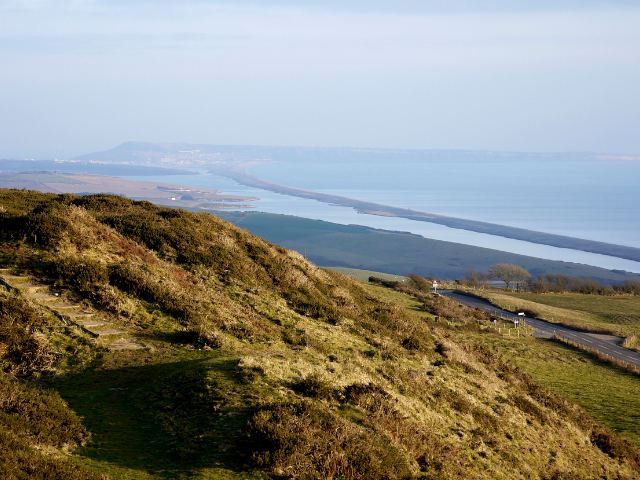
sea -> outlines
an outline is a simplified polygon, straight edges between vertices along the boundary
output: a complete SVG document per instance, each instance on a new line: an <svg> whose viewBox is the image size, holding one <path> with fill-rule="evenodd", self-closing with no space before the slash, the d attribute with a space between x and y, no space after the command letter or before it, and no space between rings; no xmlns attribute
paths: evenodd
<svg viewBox="0 0 640 480"><path fill-rule="evenodd" d="M467 158L462 154L439 161L436 154L424 159L395 161L391 158L373 161L341 159L337 161L301 161L272 159L250 166L246 173L285 185L400 207L446 215L619 244L640 247L640 161L614 158L596 158L592 155L563 157L559 155L493 157L489 155ZM348 207L337 206L244 186L230 179L204 172L192 175L159 175L130 177L140 180L174 183L218 190L222 193L258 197L251 210L292 215L344 224L353 224L388 230L409 232L430 238L496 249L537 257L585 264L640 273L640 262L574 250L554 247L451 228L445 226L399 218L361 214Z"/></svg>

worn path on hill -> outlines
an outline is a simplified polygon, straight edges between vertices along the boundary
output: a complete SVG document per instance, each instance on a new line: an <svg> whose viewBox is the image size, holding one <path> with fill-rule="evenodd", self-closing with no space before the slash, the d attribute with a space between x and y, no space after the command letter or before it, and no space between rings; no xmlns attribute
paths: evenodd
<svg viewBox="0 0 640 480"><path fill-rule="evenodd" d="M19 291L26 298L52 312L66 323L75 325L95 339L98 344L113 350L129 350L145 348L145 345L131 337L130 332L124 330L122 326L113 323L101 314L75 302L60 296L59 292L52 292L47 285L41 284L27 276L11 274L10 269L2 268L0 272L0 282L12 289Z"/></svg>
<svg viewBox="0 0 640 480"><path fill-rule="evenodd" d="M640 353L634 351L621 346L622 338L617 336L592 333L573 329L565 326L526 316L519 316L515 313L497 307L488 301L450 290L440 290L439 293L455 300L464 305L481 309L491 314L496 315L511 321L524 319L526 325L534 327L534 336L541 338L552 338L554 334L617 359L640 367Z"/></svg>

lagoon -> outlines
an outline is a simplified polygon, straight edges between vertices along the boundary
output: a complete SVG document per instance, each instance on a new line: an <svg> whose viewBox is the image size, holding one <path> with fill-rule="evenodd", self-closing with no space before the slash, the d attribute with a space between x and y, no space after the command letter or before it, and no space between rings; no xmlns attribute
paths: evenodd
<svg viewBox="0 0 640 480"><path fill-rule="evenodd" d="M228 178L211 174L202 173L190 175L136 176L132 179L172 183L219 190L221 193L257 197L261 199L253 203L255 211L259 211L292 215L342 224L353 224L388 230L409 232L431 238L484 247L543 258L586 264L609 269L625 270L640 273L640 263L624 259L574 250L559 248L463 230L455 229L440 225L395 217L384 217L359 213L348 207L330 205L314 200L293 197L259 189L243 186ZM349 196L357 198L354 191ZM369 188L368 194L373 194Z"/></svg>

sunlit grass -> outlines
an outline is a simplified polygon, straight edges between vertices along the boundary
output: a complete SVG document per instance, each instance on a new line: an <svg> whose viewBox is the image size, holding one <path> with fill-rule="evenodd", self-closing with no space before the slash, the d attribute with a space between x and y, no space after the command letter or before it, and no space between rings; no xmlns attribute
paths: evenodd
<svg viewBox="0 0 640 480"><path fill-rule="evenodd" d="M491 329L484 333L468 331L462 334L464 341L476 341L494 348L541 384L581 406L598 421L610 427L640 447L640 378L599 361L588 354L564 347L551 341L525 336L496 335ZM394 301L406 308L415 309L419 303L415 298L383 287L368 285L367 290L389 301ZM594 306L601 297L586 300L584 295L573 295L581 306L590 306L595 310ZM579 318L580 314L569 310L561 310L570 318ZM505 302L513 301L514 296L502 294ZM640 300L624 298L634 304ZM552 313L562 309L549 307Z"/></svg>
<svg viewBox="0 0 640 480"><path fill-rule="evenodd" d="M542 294L486 291L481 294L500 307L510 310L515 310L520 308L532 310L538 312L540 318L556 323L560 323L591 330L599 330L609 332L625 337L640 334L640 296L625 295L609 296L572 293L548 293Z"/></svg>

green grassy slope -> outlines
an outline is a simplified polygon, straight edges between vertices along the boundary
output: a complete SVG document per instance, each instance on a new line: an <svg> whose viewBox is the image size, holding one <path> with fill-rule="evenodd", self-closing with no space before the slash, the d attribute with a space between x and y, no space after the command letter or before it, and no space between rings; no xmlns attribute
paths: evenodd
<svg viewBox="0 0 640 480"><path fill-rule="evenodd" d="M636 275L573 263L552 261L484 248L424 238L407 233L383 231L354 225L349 226L291 216L253 212L219 212L219 216L272 242L305 253L310 260L320 265L341 266L404 275L411 273L448 278L464 278L470 270L485 271L493 264L503 262L521 265L535 275L542 273L554 273L577 277L591 277L604 282L619 282L629 278L639 278Z"/></svg>
<svg viewBox="0 0 640 480"><path fill-rule="evenodd" d="M478 342L496 351L531 375L535 380L570 399L583 407L597 420L615 429L637 445L640 445L640 397L636 394L640 388L640 378L603 362L586 353L565 347L555 342L523 335L518 336L487 330L473 332L468 330L456 333L469 341ZM368 283L365 288L385 300L404 305L406 308L419 309L422 303L409 295ZM591 298L594 302L602 297L592 294Z"/></svg>
<svg viewBox="0 0 640 480"><path fill-rule="evenodd" d="M0 359L3 396L12 402L0 403L0 448L4 471L26 472L32 464L29 455L52 465L46 479L98 474L106 478L330 478L334 479L467 478L473 479L578 478L639 478L640 455L636 449L591 419L585 412L537 384L496 355L460 334L482 332L483 315L442 298L432 298L429 311L381 299L350 278L312 266L299 254L271 244L209 214L197 214L104 195L83 197L0 190L0 264L16 275L30 275L59 292L60 296L99 311L147 349L114 350L63 321L32 295L0 286ZM38 413L26 427L23 417L28 408Z"/></svg>

